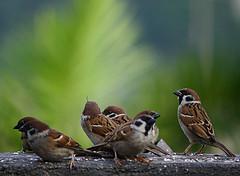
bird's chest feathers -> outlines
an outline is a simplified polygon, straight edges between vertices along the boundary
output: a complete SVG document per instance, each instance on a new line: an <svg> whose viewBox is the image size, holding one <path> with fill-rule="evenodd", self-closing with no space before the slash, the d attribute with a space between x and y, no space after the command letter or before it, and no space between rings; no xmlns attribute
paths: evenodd
<svg viewBox="0 0 240 176"><path fill-rule="evenodd" d="M146 134L146 130L145 127L142 126L138 127L137 127L133 125L131 125L132 131L131 139L138 142L141 146L141 144L145 144L151 142L152 138L152 135L149 135L152 133L152 129L150 129Z"/></svg>
<svg viewBox="0 0 240 176"><path fill-rule="evenodd" d="M185 118L185 119L188 118L193 118L195 117L189 114L185 112L187 112L187 108L191 108L192 105L190 104L186 104L184 105L179 105L178 110L178 121L182 130L183 130L184 134L186 135L190 142L192 142L195 137L194 136L190 130L188 128L183 122L181 118L181 116Z"/></svg>
<svg viewBox="0 0 240 176"><path fill-rule="evenodd" d="M146 145L150 141L152 140L149 140L148 134L147 136L144 134L138 131L134 131L131 137L130 138L131 141L135 141L134 144L138 145L142 146L140 145Z"/></svg>
<svg viewBox="0 0 240 176"><path fill-rule="evenodd" d="M35 143L41 143L47 140L48 140L47 135L49 134L49 130L44 130L46 131L41 131L43 132L36 133L32 135L28 134L29 143L32 145L35 145Z"/></svg>
<svg viewBox="0 0 240 176"><path fill-rule="evenodd" d="M186 118L192 118L195 117L191 114L189 114L189 110L192 109L193 109L193 104L188 103L190 104L179 105L178 108L178 117L183 116Z"/></svg>

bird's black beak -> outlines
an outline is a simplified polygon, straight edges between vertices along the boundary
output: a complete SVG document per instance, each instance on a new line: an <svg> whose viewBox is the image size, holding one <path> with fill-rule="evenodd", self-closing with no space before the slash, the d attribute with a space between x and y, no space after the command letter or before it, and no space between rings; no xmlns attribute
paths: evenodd
<svg viewBox="0 0 240 176"><path fill-rule="evenodd" d="M179 91L175 91L174 93L173 91L173 94L179 97L183 96L181 95L183 94Z"/></svg>
<svg viewBox="0 0 240 176"><path fill-rule="evenodd" d="M12 129L19 129L20 127L20 125L18 124Z"/></svg>
<svg viewBox="0 0 240 176"><path fill-rule="evenodd" d="M25 125L24 125L19 128L17 129L22 132L27 131L25 129Z"/></svg>
<svg viewBox="0 0 240 176"><path fill-rule="evenodd" d="M153 126L153 124L157 121L155 119L151 118L151 119L147 121L149 122L147 122L149 126Z"/></svg>
<svg viewBox="0 0 240 176"><path fill-rule="evenodd" d="M153 116L151 116L155 119L156 119L161 116L160 115L160 114L156 112L155 112Z"/></svg>

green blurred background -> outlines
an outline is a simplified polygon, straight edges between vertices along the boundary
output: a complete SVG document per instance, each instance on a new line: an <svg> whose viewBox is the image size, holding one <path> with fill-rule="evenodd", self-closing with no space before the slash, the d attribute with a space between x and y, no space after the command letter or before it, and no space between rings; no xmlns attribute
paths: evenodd
<svg viewBox="0 0 240 176"><path fill-rule="evenodd" d="M123 106L130 116L134 116L138 112L145 109L150 109L160 112L161 118L157 121L160 128L160 135L175 151L180 152L184 150L188 143L177 122L177 98L172 94L174 90L185 87L190 87L196 90L200 95L203 103L215 127L217 138L228 146L236 153L240 150L239 128L240 96L239 88L240 84L239 58L240 54L240 0L185 0L181 1L177 0L154 0L150 2L142 0L100 0L54 0L50 1L44 0L39 1L25 0L0 1L0 131L2 135L0 142L0 151L13 151L20 150L21 146L19 138L20 134L12 129L19 119L24 116L35 116L46 122L51 126L71 136L78 141L85 147L91 146L91 142L87 138L80 127L80 115L87 98L97 101L102 109L111 104ZM221 151L208 147L209 152Z"/></svg>

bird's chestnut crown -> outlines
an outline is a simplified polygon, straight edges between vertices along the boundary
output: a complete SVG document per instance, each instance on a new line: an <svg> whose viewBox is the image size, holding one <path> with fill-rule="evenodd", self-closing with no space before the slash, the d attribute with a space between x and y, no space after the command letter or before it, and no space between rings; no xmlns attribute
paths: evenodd
<svg viewBox="0 0 240 176"><path fill-rule="evenodd" d="M86 102L85 107L82 113L83 115L88 116L96 116L102 113L101 112L101 111L97 103L93 101L87 101L87 104Z"/></svg>
<svg viewBox="0 0 240 176"><path fill-rule="evenodd" d="M13 128L15 129L19 129L28 122L33 120L37 120L33 117L32 117L26 116L28 117L24 117L18 121L17 125Z"/></svg>
<svg viewBox="0 0 240 176"><path fill-rule="evenodd" d="M117 106L107 106L109 107L105 108L103 112L101 113L111 118L112 117L114 117L120 114L126 114L124 110L121 108Z"/></svg>

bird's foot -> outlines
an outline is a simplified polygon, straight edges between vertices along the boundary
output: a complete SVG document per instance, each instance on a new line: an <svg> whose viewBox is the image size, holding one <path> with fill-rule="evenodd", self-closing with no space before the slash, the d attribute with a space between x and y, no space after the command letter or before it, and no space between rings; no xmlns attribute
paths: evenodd
<svg viewBox="0 0 240 176"><path fill-rule="evenodd" d="M138 156L137 156L132 159L135 161L136 161L146 164L148 164L152 161L144 157Z"/></svg>

